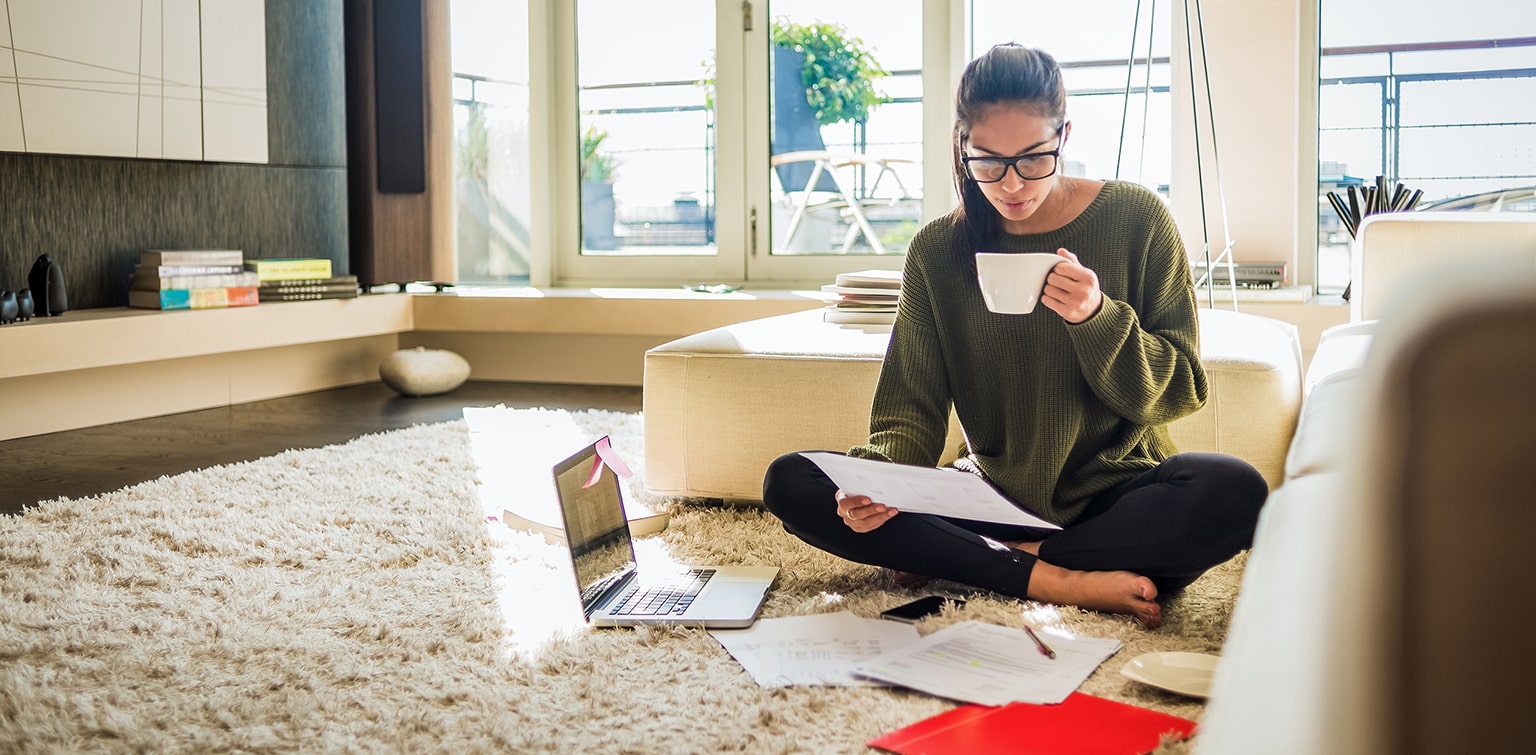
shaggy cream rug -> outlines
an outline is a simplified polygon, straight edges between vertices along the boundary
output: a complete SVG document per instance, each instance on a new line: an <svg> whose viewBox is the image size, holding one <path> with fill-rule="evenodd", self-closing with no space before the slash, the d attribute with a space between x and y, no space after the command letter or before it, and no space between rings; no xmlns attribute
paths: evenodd
<svg viewBox="0 0 1536 755"><path fill-rule="evenodd" d="M901 690L833 687L760 688L706 631L682 628L590 630L581 625L568 566L540 536L515 532L485 516L505 502L480 500L463 420L367 436L352 442L163 478L93 498L52 500L16 518L0 518L0 752L470 752L787 753L860 752L866 739L952 708L951 702ZM847 610L867 616L914 597L881 571L840 561L803 546L760 509L656 499L673 516L666 532L643 540L645 559L773 564L783 569L764 617ZM1019 626L1021 609L1086 634L1118 638L1125 646L1084 683L1083 691L1198 719L1201 702L1142 686L1118 674L1125 662L1146 651L1220 651L1244 556L1211 572L1165 606L1164 627L1146 632L1125 618L1023 603L945 583L929 586L969 599L965 607L919 625L924 633L965 618ZM594 437L606 432L642 478L639 414L591 411L570 413ZM1159 752L1186 752L1186 742Z"/></svg>

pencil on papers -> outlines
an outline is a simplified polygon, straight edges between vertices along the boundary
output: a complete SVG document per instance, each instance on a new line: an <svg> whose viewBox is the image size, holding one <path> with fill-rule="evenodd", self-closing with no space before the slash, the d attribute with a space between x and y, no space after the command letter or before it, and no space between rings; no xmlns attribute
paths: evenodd
<svg viewBox="0 0 1536 755"><path fill-rule="evenodd" d="M1024 624L1024 630L1033 641L1041 653L1052 659L1057 657L1055 651L1042 641L1029 624Z"/></svg>

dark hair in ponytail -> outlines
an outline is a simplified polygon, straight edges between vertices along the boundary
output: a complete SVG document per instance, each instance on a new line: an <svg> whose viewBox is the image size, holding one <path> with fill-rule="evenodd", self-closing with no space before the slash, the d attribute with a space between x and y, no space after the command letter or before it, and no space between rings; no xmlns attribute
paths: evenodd
<svg viewBox="0 0 1536 755"><path fill-rule="evenodd" d="M1066 118L1066 92L1059 63L1048 53L1013 43L995 46L966 66L959 82L955 99L955 120L951 146L953 179L961 204L954 221L955 236L961 257L969 264L975 252L993 244L1001 233L1002 218L991 206L977 185L967 178L962 160L973 124L993 106L1003 104L1034 107L1039 115L1061 126Z"/></svg>

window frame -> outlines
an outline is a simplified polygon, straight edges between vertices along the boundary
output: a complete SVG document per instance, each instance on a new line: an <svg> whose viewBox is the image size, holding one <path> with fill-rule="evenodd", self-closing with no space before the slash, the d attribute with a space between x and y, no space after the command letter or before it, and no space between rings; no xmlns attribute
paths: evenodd
<svg viewBox="0 0 1536 755"><path fill-rule="evenodd" d="M874 267L899 268L905 255L770 255L768 235L767 33L770 10L763 0L749 2L752 31L741 32L743 4L735 0L715 0L718 31L716 144L720 150L717 167L716 256L580 256L579 189L575 168L579 147L575 62L575 10L570 0L529 0L530 36L532 186L548 188L532 193L530 283L536 287L677 287L691 282L732 283L761 288L804 288L826 284L837 272ZM923 0L923 223L945 214L955 205L949 165L953 89L970 52L970 0ZM1314 286L1316 219L1306 220L1315 201L1316 73L1282 82L1267 70L1268 79L1297 86L1296 121L1280 130L1294 139L1300 160L1284 170L1297 180L1293 211L1283 253L1296 265L1295 283ZM1189 199L1179 200L1180 193L1192 194L1192 164L1178 132L1188 127L1175 118L1174 131L1173 209L1189 244ZM1315 67L1317 43L1315 25L1301 23L1298 62ZM1317 0L1300 0L1295 12L1302 21L1315 16ZM1188 72L1175 65L1172 72L1176 92L1188 86ZM1174 61L1185 55L1182 34L1175 32L1170 51ZM1228 26L1238 20L1227 14L1216 19ZM1224 81L1243 72L1221 70ZM755 209L757 217L755 233L750 220Z"/></svg>
<svg viewBox="0 0 1536 755"><path fill-rule="evenodd" d="M579 152L579 113L577 85L577 1L530 0L530 70L545 72L529 84L533 121L534 186L549 186L549 192L534 192L532 237L535 258L530 265L531 285L560 287L669 286L701 282L785 288L820 286L840 272L869 268L900 269L906 255L776 255L770 253L769 83L768 79L770 7L767 1L716 0L715 122L716 176L715 255L582 255L580 228L580 188L575 169ZM963 39L951 32L969 4L968 0L923 0L923 223L948 212L954 204L949 172L949 108L958 60L964 53Z"/></svg>

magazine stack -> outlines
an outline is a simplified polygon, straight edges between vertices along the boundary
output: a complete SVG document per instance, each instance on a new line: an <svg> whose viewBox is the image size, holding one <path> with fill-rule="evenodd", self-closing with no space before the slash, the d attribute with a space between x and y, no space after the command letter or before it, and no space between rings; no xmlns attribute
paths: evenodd
<svg viewBox="0 0 1536 755"><path fill-rule="evenodd" d="M844 324L887 325L894 323L901 286L901 270L865 270L856 272L838 274L833 284L823 285L822 291L827 302L824 311L824 319L828 322Z"/></svg>

